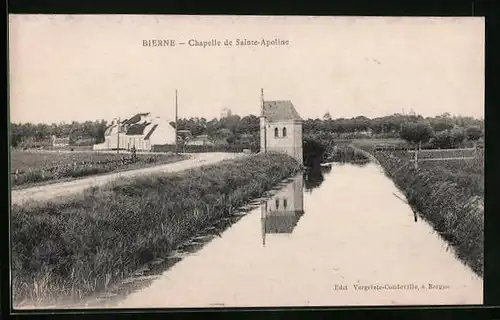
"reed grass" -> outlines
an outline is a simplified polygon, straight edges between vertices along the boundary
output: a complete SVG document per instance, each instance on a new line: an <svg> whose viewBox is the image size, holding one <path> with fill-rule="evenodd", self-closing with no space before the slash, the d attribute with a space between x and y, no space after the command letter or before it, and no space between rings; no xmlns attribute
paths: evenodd
<svg viewBox="0 0 500 320"><path fill-rule="evenodd" d="M226 160L218 164L174 173L121 180L102 187L93 187L83 193L60 202L32 202L21 205L14 205L11 212L12 248L12 280L14 304L29 301L40 303L53 301L63 296L79 299L93 292L103 290L134 272L141 265L167 255L181 243L194 235L200 230L231 214L237 209L252 199L260 196L284 179L299 172L302 166L285 154L254 155L240 159Z"/></svg>
<svg viewBox="0 0 500 320"><path fill-rule="evenodd" d="M477 174L471 174L465 171L457 178L453 172L448 169L444 162L440 165L436 163L431 167L423 166L416 170L411 162L386 152L377 152L376 157L386 173L405 194L409 203L425 220L429 222L454 249L457 256L477 274L482 277L484 270L484 192L478 185L477 180ZM469 165L464 163L464 168Z"/></svg>

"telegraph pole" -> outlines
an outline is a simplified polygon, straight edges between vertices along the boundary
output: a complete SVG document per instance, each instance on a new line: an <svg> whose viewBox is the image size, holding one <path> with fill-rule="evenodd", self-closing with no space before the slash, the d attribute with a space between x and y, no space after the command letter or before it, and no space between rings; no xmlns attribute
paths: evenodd
<svg viewBox="0 0 500 320"><path fill-rule="evenodd" d="M263 88L261 88L261 115L263 115L264 107L264 95Z"/></svg>
<svg viewBox="0 0 500 320"><path fill-rule="evenodd" d="M177 88L175 91L175 140L176 148L175 146L176 154L178 154L178 103L177 92Z"/></svg>
<svg viewBox="0 0 500 320"><path fill-rule="evenodd" d="M263 149L265 154L266 152L267 154L267 129L265 125L265 120L264 122L264 126L260 129L264 132L260 134L262 135L263 133L264 139L264 146L261 146L261 149ZM264 116L264 92L262 87L261 90L261 122ZM262 124L261 125L262 127Z"/></svg>
<svg viewBox="0 0 500 320"><path fill-rule="evenodd" d="M120 149L119 145L120 131L120 118L118 118L117 123L117 154L119 154L119 147Z"/></svg>

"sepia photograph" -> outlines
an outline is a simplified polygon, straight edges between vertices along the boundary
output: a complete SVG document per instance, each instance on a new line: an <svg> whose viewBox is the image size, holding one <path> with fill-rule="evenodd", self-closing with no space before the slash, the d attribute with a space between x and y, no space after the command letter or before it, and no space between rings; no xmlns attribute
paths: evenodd
<svg viewBox="0 0 500 320"><path fill-rule="evenodd" d="M10 271L13 310L96 309L413 306L483 305L484 264L484 163L485 19L480 17L274 16L199 15L78 15L10 14L8 27L10 183Z"/></svg>

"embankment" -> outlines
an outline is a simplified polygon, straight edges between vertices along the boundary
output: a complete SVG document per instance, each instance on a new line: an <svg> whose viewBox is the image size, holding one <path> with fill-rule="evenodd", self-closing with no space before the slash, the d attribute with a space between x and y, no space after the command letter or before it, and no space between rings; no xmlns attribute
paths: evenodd
<svg viewBox="0 0 500 320"><path fill-rule="evenodd" d="M302 167L294 159L282 154L259 154L243 158L224 161L218 164L176 173L151 176L118 181L102 187L89 189L85 193L60 202L34 202L12 207L11 215L12 225L12 278L14 305L26 300L32 303L48 303L62 295L78 299L90 293L104 289L133 273L140 266L172 251L182 242L191 237L198 231L224 217L253 198L259 197L284 179L300 171Z"/></svg>
<svg viewBox="0 0 500 320"><path fill-rule="evenodd" d="M377 161L372 155L365 151L355 147L352 145L339 145L328 151L325 157L325 162L358 162L373 161L376 163Z"/></svg>
<svg viewBox="0 0 500 320"><path fill-rule="evenodd" d="M412 208L434 227L453 248L458 258L471 267L478 275L483 276L484 234L484 214L483 197L477 195L471 189L467 188L446 176L439 168L428 169L424 168L415 169L412 163L390 154L381 152L376 154L376 157L386 173L405 194L408 201Z"/></svg>

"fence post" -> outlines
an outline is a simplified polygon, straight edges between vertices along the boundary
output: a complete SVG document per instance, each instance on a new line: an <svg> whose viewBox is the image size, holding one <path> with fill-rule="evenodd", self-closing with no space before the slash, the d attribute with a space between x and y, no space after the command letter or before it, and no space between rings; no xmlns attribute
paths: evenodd
<svg viewBox="0 0 500 320"><path fill-rule="evenodd" d="M415 169L418 169L418 155L419 149L417 148L415 148L414 164Z"/></svg>

